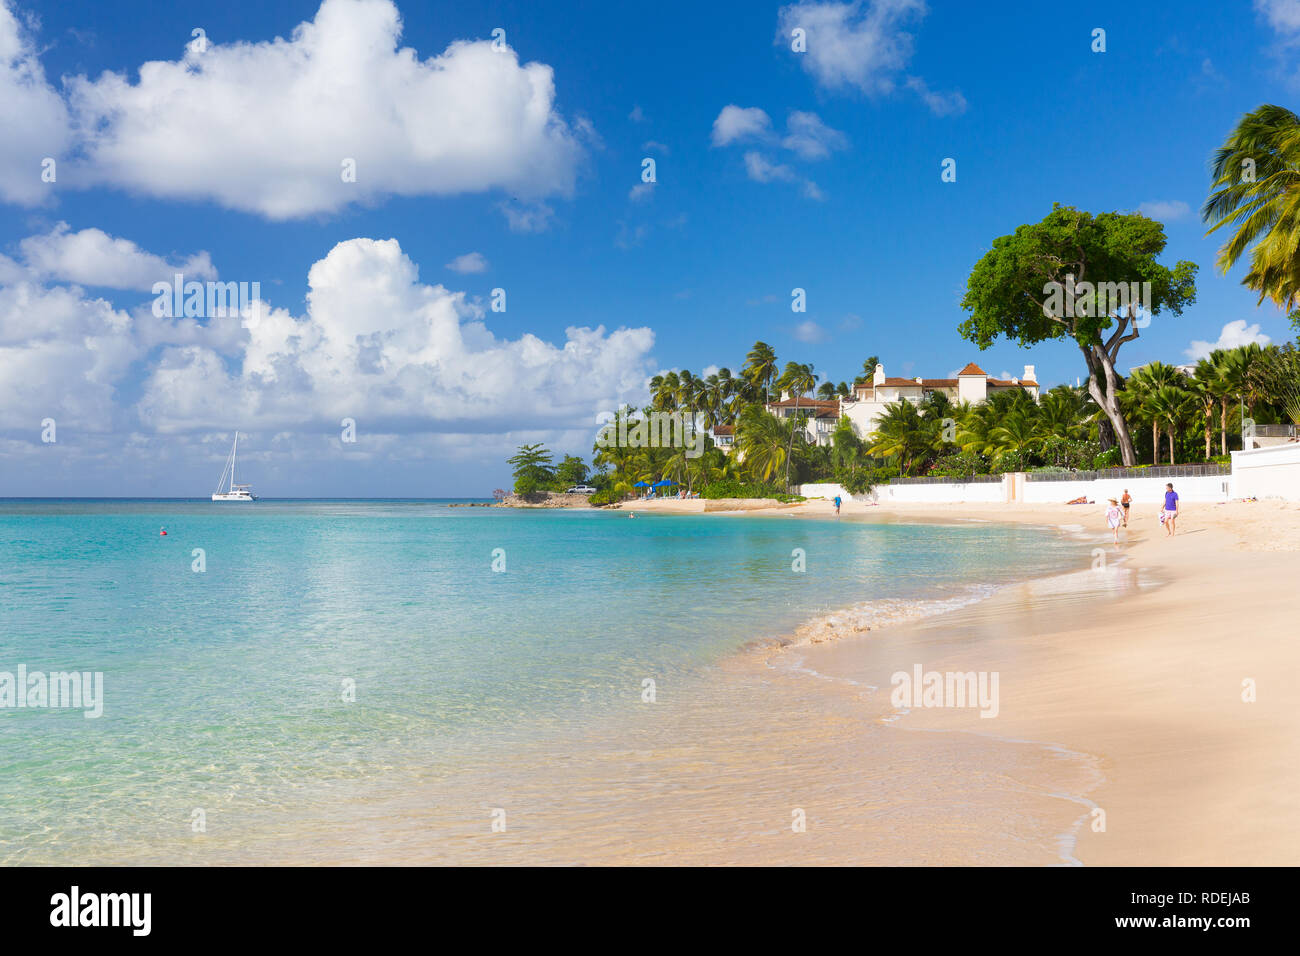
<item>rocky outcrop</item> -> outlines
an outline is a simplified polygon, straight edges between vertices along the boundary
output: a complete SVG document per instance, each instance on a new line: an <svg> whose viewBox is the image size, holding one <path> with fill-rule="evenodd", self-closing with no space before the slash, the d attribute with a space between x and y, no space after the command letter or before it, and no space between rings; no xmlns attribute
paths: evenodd
<svg viewBox="0 0 1300 956"><path fill-rule="evenodd" d="M505 496L495 507L531 508L591 508L588 495L547 492L538 492L525 496L510 494Z"/></svg>

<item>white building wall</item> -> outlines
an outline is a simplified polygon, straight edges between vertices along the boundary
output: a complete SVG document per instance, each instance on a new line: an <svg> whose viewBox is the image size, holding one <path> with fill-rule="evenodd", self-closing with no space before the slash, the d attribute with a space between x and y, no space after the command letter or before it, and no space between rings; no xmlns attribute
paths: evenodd
<svg viewBox="0 0 1300 956"><path fill-rule="evenodd" d="M1289 443L1285 445L1263 447L1250 450L1232 452L1232 497L1237 498L1279 498L1291 501L1300 501L1300 443Z"/></svg>

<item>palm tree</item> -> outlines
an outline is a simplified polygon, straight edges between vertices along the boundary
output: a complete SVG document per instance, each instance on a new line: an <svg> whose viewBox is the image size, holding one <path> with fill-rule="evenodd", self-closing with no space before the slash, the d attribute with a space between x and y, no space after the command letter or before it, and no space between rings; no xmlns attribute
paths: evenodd
<svg viewBox="0 0 1300 956"><path fill-rule="evenodd" d="M736 438L738 454L743 457L745 468L763 483L770 482L787 462L786 431L783 423L759 405L745 405L740 415Z"/></svg>
<svg viewBox="0 0 1300 956"><path fill-rule="evenodd" d="M779 388L791 394L794 400L793 413L790 417L791 421L790 439L786 462L786 472L785 479L787 491L789 490L789 467L793 454L794 436L800 425L799 410L799 402L802 395L816 387L816 376L813 370L813 365L788 362L777 384Z"/></svg>
<svg viewBox="0 0 1300 956"><path fill-rule="evenodd" d="M881 361L877 355L871 355L863 363L862 373L855 377L854 381L854 385L869 383L873 380L876 365Z"/></svg>
<svg viewBox="0 0 1300 956"><path fill-rule="evenodd" d="M777 377L777 357L771 346L761 341L757 341L746 356L746 363L742 370L742 375L757 391L761 388L763 400L769 395L771 382Z"/></svg>
<svg viewBox="0 0 1300 956"><path fill-rule="evenodd" d="M654 376L650 381L651 403L653 410L664 412L671 411L676 407L676 395L680 384L678 376L674 370L665 374Z"/></svg>
<svg viewBox="0 0 1300 956"><path fill-rule="evenodd" d="M1188 385L1191 393L1198 401L1203 419L1203 432L1206 461L1211 458L1212 435L1214 422L1214 411L1222 396L1222 389L1219 366L1210 358L1203 358L1198 361ZM1223 443L1226 450L1226 433Z"/></svg>
<svg viewBox="0 0 1300 956"><path fill-rule="evenodd" d="M837 389L835 384L829 381L825 381L819 387L817 393L818 397L823 400L834 400L837 396Z"/></svg>
<svg viewBox="0 0 1300 956"><path fill-rule="evenodd" d="M1090 422L1099 410L1085 389L1062 385L1054 388L1043 396L1039 407L1038 424L1041 438L1046 439L1054 436L1072 440L1085 440L1089 434Z"/></svg>
<svg viewBox="0 0 1300 956"><path fill-rule="evenodd" d="M1226 274L1251 245L1251 268L1242 283L1259 294L1260 304L1267 298L1289 312L1300 297L1300 258L1296 252L1300 239L1300 117L1284 107L1266 104L1244 115L1214 156L1212 166L1212 192L1202 208L1202 219L1212 224L1209 233L1230 225L1236 230L1218 253L1217 265Z"/></svg>
<svg viewBox="0 0 1300 956"><path fill-rule="evenodd" d="M1147 395L1144 405L1149 409L1153 422L1164 429L1168 440L1171 465L1176 463L1176 450L1175 433L1187 419L1192 402L1191 396L1184 389L1171 385L1162 385Z"/></svg>
<svg viewBox="0 0 1300 956"><path fill-rule="evenodd" d="M1024 455L1032 453L1039 443L1039 430L1035 414L1025 407L1018 405L1007 412L992 429L989 436L996 452L1006 452L1011 451Z"/></svg>
<svg viewBox="0 0 1300 956"><path fill-rule="evenodd" d="M1130 404L1133 412L1143 421L1152 424L1153 464L1159 464L1159 439L1161 423L1150 401L1151 397L1162 388L1180 386L1184 383L1185 377L1177 368L1158 361L1136 369L1128 380L1123 394L1126 402Z"/></svg>
<svg viewBox="0 0 1300 956"><path fill-rule="evenodd" d="M900 473L907 475L915 461L929 450L930 442L925 433L924 424L919 412L913 403L902 399L886 405L876 423L871 440L870 454L900 459Z"/></svg>

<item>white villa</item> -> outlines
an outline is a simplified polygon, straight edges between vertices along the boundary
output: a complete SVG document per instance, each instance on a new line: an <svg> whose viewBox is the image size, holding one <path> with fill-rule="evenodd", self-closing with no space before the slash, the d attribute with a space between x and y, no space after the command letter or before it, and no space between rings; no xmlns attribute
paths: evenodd
<svg viewBox="0 0 1300 956"><path fill-rule="evenodd" d="M937 379L887 377L883 365L876 365L872 381L855 386L853 398L840 401L840 413L849 417L857 434L864 438L873 431L888 404L903 400L919 404L929 393L942 392L953 403L983 404L992 393L1022 388L1036 403L1040 396L1034 365L1025 365L1022 378L1005 380L992 378L976 364L971 363L957 373L957 377Z"/></svg>
<svg viewBox="0 0 1300 956"><path fill-rule="evenodd" d="M784 392L779 401L767 403L764 408L779 418L790 418L800 414L806 416L806 439L810 444L829 445L841 416L848 416L859 438L868 438L888 404L903 400L919 404L929 394L942 391L953 404L982 404L992 394L1013 389L1023 389L1036 403L1040 396L1034 365L1025 365L1022 378L1005 380L992 378L976 364L970 363L953 378L936 379L887 377L881 364L876 365L872 381L855 386L853 397L828 400L800 397L797 401ZM718 425L709 432L716 446L726 454L734 447L735 432L732 425Z"/></svg>

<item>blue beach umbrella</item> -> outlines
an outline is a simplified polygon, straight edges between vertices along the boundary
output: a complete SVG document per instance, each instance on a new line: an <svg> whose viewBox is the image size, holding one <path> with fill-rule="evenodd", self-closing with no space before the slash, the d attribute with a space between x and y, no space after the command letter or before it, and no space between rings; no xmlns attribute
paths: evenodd
<svg viewBox="0 0 1300 956"><path fill-rule="evenodd" d="M650 483L643 481L639 481L635 483L634 482L633 487L650 487Z"/></svg>
<svg viewBox="0 0 1300 956"><path fill-rule="evenodd" d="M662 479L656 483L651 487L663 487L672 486L676 484L676 482L666 479Z"/></svg>

